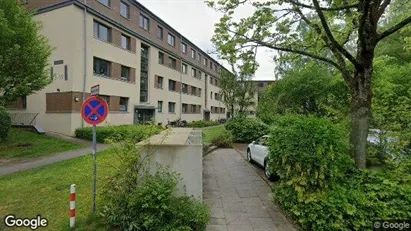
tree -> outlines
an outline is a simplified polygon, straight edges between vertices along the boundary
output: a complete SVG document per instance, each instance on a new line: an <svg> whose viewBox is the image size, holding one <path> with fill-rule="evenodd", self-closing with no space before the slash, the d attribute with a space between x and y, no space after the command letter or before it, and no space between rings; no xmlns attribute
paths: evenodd
<svg viewBox="0 0 411 231"><path fill-rule="evenodd" d="M321 61L330 65L341 72L343 79L349 90L350 98L350 109L351 129L350 142L351 152L358 168L366 168L366 145L371 115L373 62L375 50L378 43L392 34L400 30L411 22L411 14L408 12L396 22L391 24L381 23L390 7L395 7L399 4L391 4L391 0L281 0L261 1L239 0L219 0L217 3L209 0L208 5L225 14L216 25L215 34L212 39L218 50L226 56L249 57L260 47L268 48L280 52L285 52L307 57ZM249 4L254 7L254 12L251 16L235 21L234 14L236 9L244 4ZM245 65L249 62L254 62L242 58ZM399 2L404 0L395 0Z"/></svg>
<svg viewBox="0 0 411 231"><path fill-rule="evenodd" d="M35 22L31 14L28 13L25 8L19 5L19 1L15 0L0 0L0 105L14 100L21 96L25 96L42 89L49 84L51 80L47 68L52 49L48 44L47 39L39 34L41 27L38 22Z"/></svg>
<svg viewBox="0 0 411 231"><path fill-rule="evenodd" d="M232 73L225 69L221 71L220 76L220 92L221 98L233 117L238 111L238 115L243 116L247 111L247 109L255 104L255 98L256 91L254 82L252 82L251 77L246 69L239 71L236 70L236 65L231 63L233 73Z"/></svg>
<svg viewBox="0 0 411 231"><path fill-rule="evenodd" d="M346 109L348 106L348 91L342 82L342 78L334 73L329 71L325 65L312 61L303 67L296 67L295 69L286 71L281 79L271 86L268 89L264 95L263 99L258 106L258 114L263 121L267 123L273 122L276 116L290 113L294 114L309 115L315 115L321 117L327 117L333 120L339 121L345 118L348 113Z"/></svg>

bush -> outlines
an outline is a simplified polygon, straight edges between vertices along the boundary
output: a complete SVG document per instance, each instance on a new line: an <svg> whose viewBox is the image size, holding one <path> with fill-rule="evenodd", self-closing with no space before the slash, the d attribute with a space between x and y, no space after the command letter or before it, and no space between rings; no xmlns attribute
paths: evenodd
<svg viewBox="0 0 411 231"><path fill-rule="evenodd" d="M411 186L398 178L405 177L409 164L405 164L402 168L385 175L356 169L352 160L347 154L347 139L341 126L334 124L326 119L311 117L286 116L277 120L273 128L269 142L271 167L280 175L280 183L273 188L274 198L279 204L303 230L335 231L340 230L373 230L373 222L380 219L403 219L411 216Z"/></svg>
<svg viewBox="0 0 411 231"><path fill-rule="evenodd" d="M159 133L163 128L153 125L121 125L119 126L102 126L97 127L96 131L97 135L97 142L106 143L110 140L114 142L121 141L127 139L131 139L137 142L142 141L148 134L153 135ZM76 129L75 134L76 137L81 139L92 140L92 127L87 127L81 128Z"/></svg>
<svg viewBox="0 0 411 231"><path fill-rule="evenodd" d="M0 142L4 141L7 138L9 130L10 130L11 126L11 120L10 116L6 110L2 107L0 105Z"/></svg>
<svg viewBox="0 0 411 231"><path fill-rule="evenodd" d="M212 145L213 145L219 148L232 148L233 146L233 138L231 132L225 130L221 133L220 133L211 140Z"/></svg>
<svg viewBox="0 0 411 231"><path fill-rule="evenodd" d="M264 124L260 121L256 119L250 118L241 117L237 117L230 120L225 124L225 128L230 131L233 135L233 140L234 142L245 143L249 143L268 133L269 131L268 126Z"/></svg>
<svg viewBox="0 0 411 231"><path fill-rule="evenodd" d="M204 230L209 219L209 214L208 207L199 202L193 198L186 195L178 196L174 194L175 189L179 180L179 176L175 173L169 171L169 169L158 166L156 174L150 174L147 161L141 157L138 149L133 141L125 140L120 148L115 148L121 163L114 175L108 178L103 187L102 195L104 204L102 214L104 222L115 230L157 230L161 231L176 230Z"/></svg>
<svg viewBox="0 0 411 231"><path fill-rule="evenodd" d="M207 121L202 120L198 121L195 121L188 123L188 127L197 128L207 127L211 126L215 126L219 125L219 122L215 121Z"/></svg>
<svg viewBox="0 0 411 231"><path fill-rule="evenodd" d="M302 196L304 189L316 189L323 188L339 180L347 169L353 163L348 153L348 146L343 134L338 127L328 120L314 117L292 116L285 116L278 119L272 130L269 143L270 153L269 159L272 167L276 172L280 178L290 182L291 186L299 189Z"/></svg>

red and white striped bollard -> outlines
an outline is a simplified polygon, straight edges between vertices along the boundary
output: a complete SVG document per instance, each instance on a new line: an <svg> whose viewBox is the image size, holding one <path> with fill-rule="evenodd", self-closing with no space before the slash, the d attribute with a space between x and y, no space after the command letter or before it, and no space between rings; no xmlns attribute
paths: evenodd
<svg viewBox="0 0 411 231"><path fill-rule="evenodd" d="M70 228L74 228L75 224L75 205L76 195L75 193L76 189L76 185L74 184L72 184L70 188Z"/></svg>

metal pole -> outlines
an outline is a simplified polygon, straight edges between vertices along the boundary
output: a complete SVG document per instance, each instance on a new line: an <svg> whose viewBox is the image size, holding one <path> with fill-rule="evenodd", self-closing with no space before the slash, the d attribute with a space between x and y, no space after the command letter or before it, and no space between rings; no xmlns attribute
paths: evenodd
<svg viewBox="0 0 411 231"><path fill-rule="evenodd" d="M95 204L96 198L96 125L93 125L92 132L93 137L92 144L93 165L93 176L92 195L92 212L94 216L96 209L96 202Z"/></svg>
<svg viewBox="0 0 411 231"><path fill-rule="evenodd" d="M70 187L70 224L70 228L74 228L75 224L75 211L76 191L76 185L74 184L73 183Z"/></svg>

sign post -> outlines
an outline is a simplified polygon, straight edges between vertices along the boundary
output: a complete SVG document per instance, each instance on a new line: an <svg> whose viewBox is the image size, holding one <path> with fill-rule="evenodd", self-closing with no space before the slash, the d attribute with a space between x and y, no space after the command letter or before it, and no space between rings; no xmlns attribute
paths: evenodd
<svg viewBox="0 0 411 231"><path fill-rule="evenodd" d="M93 166L93 172L92 195L92 211L95 215L96 207L95 203L96 197L96 176L97 172L96 165L96 125L102 123L106 118L108 114L108 106L107 102L103 99L97 96L92 96L83 101L81 113L82 117L88 124L93 125L92 130L92 144Z"/></svg>

